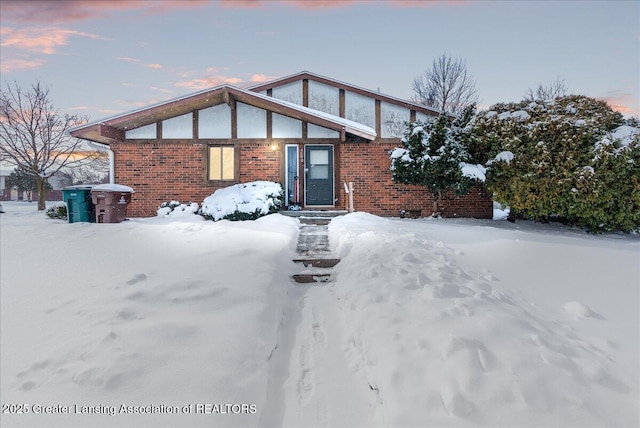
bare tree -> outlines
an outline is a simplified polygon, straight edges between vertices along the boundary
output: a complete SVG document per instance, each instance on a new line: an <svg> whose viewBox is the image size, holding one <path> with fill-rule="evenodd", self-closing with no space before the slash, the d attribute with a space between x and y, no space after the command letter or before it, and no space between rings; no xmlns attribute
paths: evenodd
<svg viewBox="0 0 640 428"><path fill-rule="evenodd" d="M109 158L107 152L97 152L95 156L97 156L92 163L85 165L74 165L61 169L56 175L57 183L66 186L85 184L96 184L107 183L109 180ZM91 156L94 156L92 152Z"/></svg>
<svg viewBox="0 0 640 428"><path fill-rule="evenodd" d="M423 74L416 77L413 82L414 102L438 109L443 112L457 114L462 112L467 106L477 103L478 99L475 81L467 69L465 60L459 59L454 59L444 54L433 61L431 69L425 70Z"/></svg>
<svg viewBox="0 0 640 428"><path fill-rule="evenodd" d="M555 80L546 85L540 84L536 90L529 88L525 94L524 99L529 101L542 100L552 100L559 97L566 96L568 93L568 89L566 85L565 79L558 76Z"/></svg>
<svg viewBox="0 0 640 428"><path fill-rule="evenodd" d="M43 88L38 81L25 91L16 83L12 87L7 83L6 90L0 89L0 156L8 163L20 168L34 177L36 181L38 194L38 210L45 210L45 193L47 180L62 168L74 165L86 164L93 161L94 155L90 153L79 156L75 154L80 146L81 140L68 136L68 129L85 122L86 118L75 115L60 115L51 103L48 88Z"/></svg>

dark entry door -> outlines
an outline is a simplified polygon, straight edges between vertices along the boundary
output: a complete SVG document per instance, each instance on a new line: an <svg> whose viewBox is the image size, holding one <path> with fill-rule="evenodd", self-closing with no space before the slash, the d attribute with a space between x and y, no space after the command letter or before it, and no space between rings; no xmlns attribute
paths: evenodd
<svg viewBox="0 0 640 428"><path fill-rule="evenodd" d="M333 146L309 145L305 147L305 173L306 205L334 205L333 151Z"/></svg>

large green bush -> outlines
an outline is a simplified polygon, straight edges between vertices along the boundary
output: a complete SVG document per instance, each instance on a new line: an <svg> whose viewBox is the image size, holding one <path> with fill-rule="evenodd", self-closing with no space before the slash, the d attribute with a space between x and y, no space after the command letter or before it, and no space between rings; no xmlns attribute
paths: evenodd
<svg viewBox="0 0 640 428"><path fill-rule="evenodd" d="M487 186L498 202L509 205L513 213L518 217L542 221L557 220L584 227L591 231L620 230L629 231L640 227L640 135L637 128L625 125L621 114L612 110L605 102L582 96L567 96L548 101L525 101L518 103L498 104L477 115L473 124L473 136L470 150L478 157L488 161Z"/></svg>

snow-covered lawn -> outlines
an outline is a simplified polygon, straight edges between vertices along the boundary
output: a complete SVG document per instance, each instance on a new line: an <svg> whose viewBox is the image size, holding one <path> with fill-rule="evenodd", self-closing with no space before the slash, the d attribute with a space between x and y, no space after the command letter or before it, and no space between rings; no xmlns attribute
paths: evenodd
<svg viewBox="0 0 640 428"><path fill-rule="evenodd" d="M48 219L31 204L3 203L6 213L0 215L1 365L2 427L19 426L467 426L638 426L640 274L640 242L637 237L616 235L592 236L562 227L470 220L384 219L360 213L334 219L329 227L332 246L341 259L334 282L321 286L295 286L288 277L298 269L293 263L299 222L277 214L253 222L203 221L199 216L135 219L119 224L68 223ZM21 409L29 414L5 414Z"/></svg>

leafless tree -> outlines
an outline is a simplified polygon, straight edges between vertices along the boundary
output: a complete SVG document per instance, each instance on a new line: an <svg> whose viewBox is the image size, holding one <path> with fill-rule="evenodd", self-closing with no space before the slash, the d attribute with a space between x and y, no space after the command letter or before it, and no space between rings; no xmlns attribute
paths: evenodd
<svg viewBox="0 0 640 428"><path fill-rule="evenodd" d="M86 165L71 165L60 170L56 175L57 182L62 185L67 186L83 184L94 184L107 183L109 179L109 160L107 152L98 152L94 161ZM91 153L92 158L95 155ZM81 156L85 153L80 153Z"/></svg>
<svg viewBox="0 0 640 428"><path fill-rule="evenodd" d="M559 76L555 80L546 85L540 84L536 90L529 88L525 94L524 99L529 101L542 100L552 100L556 98L564 96L568 94L568 89L565 80Z"/></svg>
<svg viewBox="0 0 640 428"><path fill-rule="evenodd" d="M467 69L465 60L459 59L454 59L444 54L433 61L431 69L425 70L423 74L416 77L413 82L413 88L414 94L413 101L431 107L437 108L443 112L457 114L462 112L467 106L477 103L478 99L475 81Z"/></svg>
<svg viewBox="0 0 640 428"><path fill-rule="evenodd" d="M38 81L25 91L16 83L12 86L7 84L6 89L0 89L0 156L7 162L33 175L36 181L38 194L38 210L45 210L45 182L62 168L74 165L83 165L91 162L99 155L92 152L85 152L81 155L76 154L82 141L69 136L67 131L72 127L86 122L86 118L75 115L62 115L54 108L50 99L50 90L43 87Z"/></svg>

